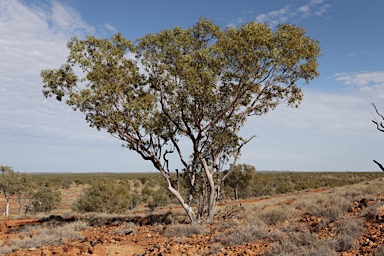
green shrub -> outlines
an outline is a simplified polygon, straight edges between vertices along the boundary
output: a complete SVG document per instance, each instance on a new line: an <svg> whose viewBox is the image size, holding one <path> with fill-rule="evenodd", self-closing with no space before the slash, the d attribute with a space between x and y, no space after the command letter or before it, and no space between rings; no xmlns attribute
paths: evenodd
<svg viewBox="0 0 384 256"><path fill-rule="evenodd" d="M82 213L88 212L107 213L123 213L129 208L130 204L130 193L126 186L118 184L114 181L110 180L102 180L95 183L85 190L83 195L81 195L73 205L72 208L75 211Z"/></svg>
<svg viewBox="0 0 384 256"><path fill-rule="evenodd" d="M41 188L38 192L34 194L31 200L28 210L34 213L41 212L47 213L57 208L57 207L61 201L61 195L59 191L55 191L49 188Z"/></svg>
<svg viewBox="0 0 384 256"><path fill-rule="evenodd" d="M133 193L130 198L131 198L131 202L130 207L132 209L137 207L142 201L142 200L141 196L137 195L138 194Z"/></svg>
<svg viewBox="0 0 384 256"><path fill-rule="evenodd" d="M154 193L151 200L148 204L148 207L152 210L153 210L157 207L167 205L169 201L169 196L166 195L165 191L164 191L161 189L160 189L155 192L157 193Z"/></svg>

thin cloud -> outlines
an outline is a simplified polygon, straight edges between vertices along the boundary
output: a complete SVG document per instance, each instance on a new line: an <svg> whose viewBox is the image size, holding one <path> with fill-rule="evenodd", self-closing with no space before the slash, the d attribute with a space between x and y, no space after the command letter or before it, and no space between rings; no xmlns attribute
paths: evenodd
<svg viewBox="0 0 384 256"><path fill-rule="evenodd" d="M105 138L104 135L90 132L80 113L74 114L72 110L62 104L58 104L51 99L45 100L41 92L42 86L40 75L41 70L49 68L56 68L65 62L68 51L66 47L67 41L74 35L82 36L96 30L81 19L80 15L72 9L61 4L57 1L53 1L48 5L24 5L18 1L10 0L5 3L6 8L0 8L0 31L1 35L0 44L0 50L2 57L0 64L0 86L1 90L0 97L0 120L2 131L1 135L7 137L7 133L23 133L32 136L52 136L84 140L91 139L96 137Z"/></svg>
<svg viewBox="0 0 384 256"><path fill-rule="evenodd" d="M256 21L262 23L269 23L272 27L282 23L288 22L293 19L299 17L303 19L306 19L314 15L318 16L322 16L330 10L331 6L330 4L322 4L325 2L322 0L312 0L308 2L308 3L297 8L293 8L292 5L287 5L280 9L266 13L260 14L255 18Z"/></svg>
<svg viewBox="0 0 384 256"><path fill-rule="evenodd" d="M118 32L118 29L109 23L107 23L103 26L105 26L105 28L114 33Z"/></svg>
<svg viewBox="0 0 384 256"><path fill-rule="evenodd" d="M374 96L371 91L361 91L359 87L346 88L351 89L343 92L321 92L311 89L304 89L304 100L297 110L281 106L264 116L249 120L242 131L244 138L254 134L258 136L244 148L241 161L256 166L258 170L266 170L272 161L276 170L307 171L330 171L334 170L343 171L367 171L364 164L371 162L371 153L364 145L377 145L377 135L371 121L371 114L372 108L370 103L379 101L379 96ZM347 80L354 79L346 75ZM377 78L378 83L376 85L380 84L381 79ZM343 80L336 80L343 83Z"/></svg>
<svg viewBox="0 0 384 256"><path fill-rule="evenodd" d="M286 6L278 10L269 12L264 14L260 14L254 19L258 22L263 23L269 23L273 26L275 26L279 24L280 23L287 22L290 17L294 15L294 13L290 12L291 8L291 6L290 5L286 5Z"/></svg>
<svg viewBox="0 0 384 256"><path fill-rule="evenodd" d="M336 73L334 76L337 81L342 81L344 84L349 85L369 86L370 85L384 85L384 71L380 71L382 72L364 72L344 73Z"/></svg>
<svg viewBox="0 0 384 256"><path fill-rule="evenodd" d="M365 72L343 73L337 73L334 75L334 79L343 83L344 84L356 89L365 94L368 94L372 99L376 98L377 99L384 99L384 71L379 71L377 72Z"/></svg>

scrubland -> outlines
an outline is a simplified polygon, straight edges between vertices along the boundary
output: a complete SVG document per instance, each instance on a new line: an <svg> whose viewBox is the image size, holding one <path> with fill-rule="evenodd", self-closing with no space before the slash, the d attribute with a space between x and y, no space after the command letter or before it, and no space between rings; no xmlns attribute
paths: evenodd
<svg viewBox="0 0 384 256"><path fill-rule="evenodd" d="M384 181L381 173L314 173L271 172L258 173L251 184L240 191L240 200L233 200L232 188L224 188L214 222L191 225L182 210L162 187L162 182L157 174L39 174L33 177L44 186L49 186L57 189L61 192L62 200L58 208L48 214L16 216L16 205L11 205L11 217L0 220L0 255L113 255L117 253L121 255L342 255L384 255ZM96 213L80 213L72 211L72 205L94 181L100 179L115 179L129 188L131 204L125 212L118 214ZM1 197L0 206L5 202Z"/></svg>

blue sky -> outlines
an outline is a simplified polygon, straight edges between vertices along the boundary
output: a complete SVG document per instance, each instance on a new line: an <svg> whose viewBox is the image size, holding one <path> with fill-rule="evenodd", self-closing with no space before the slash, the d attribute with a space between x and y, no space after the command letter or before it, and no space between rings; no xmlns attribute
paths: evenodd
<svg viewBox="0 0 384 256"><path fill-rule="evenodd" d="M373 102L384 112L384 17L382 13L384 2L380 0L363 1L355 0L293 0L185 1L135 1L113 0L109 1L47 0L34 1L2 0L0 4L0 165L9 165L19 172L117 172L154 171L153 167L133 152L121 147L122 143L105 132L89 128L81 113L72 111L69 107L52 99L45 99L41 93L42 85L39 74L42 69L58 67L65 62L67 54L66 43L73 35L83 37L88 34L104 38L120 31L127 39L134 40L138 37L176 26L185 28L191 26L201 17L206 17L222 27L237 26L250 21L265 22L274 27L278 24L288 22L305 28L309 36L319 41L323 55L319 62L320 77L305 86L303 82L304 99L299 109L292 110L283 105L265 116L251 118L241 132L245 136L258 136L244 147L240 162L251 164L258 170L322 171L379 171L372 159L384 163L383 145L384 135L376 130L372 122L373 107L369 104Z"/></svg>

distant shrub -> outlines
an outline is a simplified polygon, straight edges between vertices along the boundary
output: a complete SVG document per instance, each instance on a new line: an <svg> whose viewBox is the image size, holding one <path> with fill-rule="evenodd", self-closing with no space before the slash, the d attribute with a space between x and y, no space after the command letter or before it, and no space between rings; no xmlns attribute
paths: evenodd
<svg viewBox="0 0 384 256"><path fill-rule="evenodd" d="M62 180L60 184L61 188L64 189L69 189L71 187L72 183L72 181L70 180Z"/></svg>
<svg viewBox="0 0 384 256"><path fill-rule="evenodd" d="M55 191L49 188L43 188L38 191L38 192L34 194L29 205L28 210L34 213L41 212L47 213L57 208L59 204L61 201L61 195L59 191Z"/></svg>
<svg viewBox="0 0 384 256"><path fill-rule="evenodd" d="M131 200L130 207L131 209L136 208L142 201L141 195L140 197L138 194L134 193L132 193L130 197L131 198L130 202Z"/></svg>
<svg viewBox="0 0 384 256"><path fill-rule="evenodd" d="M85 190L83 195L80 196L77 200L72 206L72 210L82 213L88 212L107 213L123 213L129 208L130 204L130 194L129 189L125 186L118 184L112 180L102 180L98 181Z"/></svg>
<svg viewBox="0 0 384 256"><path fill-rule="evenodd" d="M153 193L152 198L148 204L148 207L152 210L153 210L157 207L167 205L169 201L169 197L165 192L164 190L160 189Z"/></svg>

